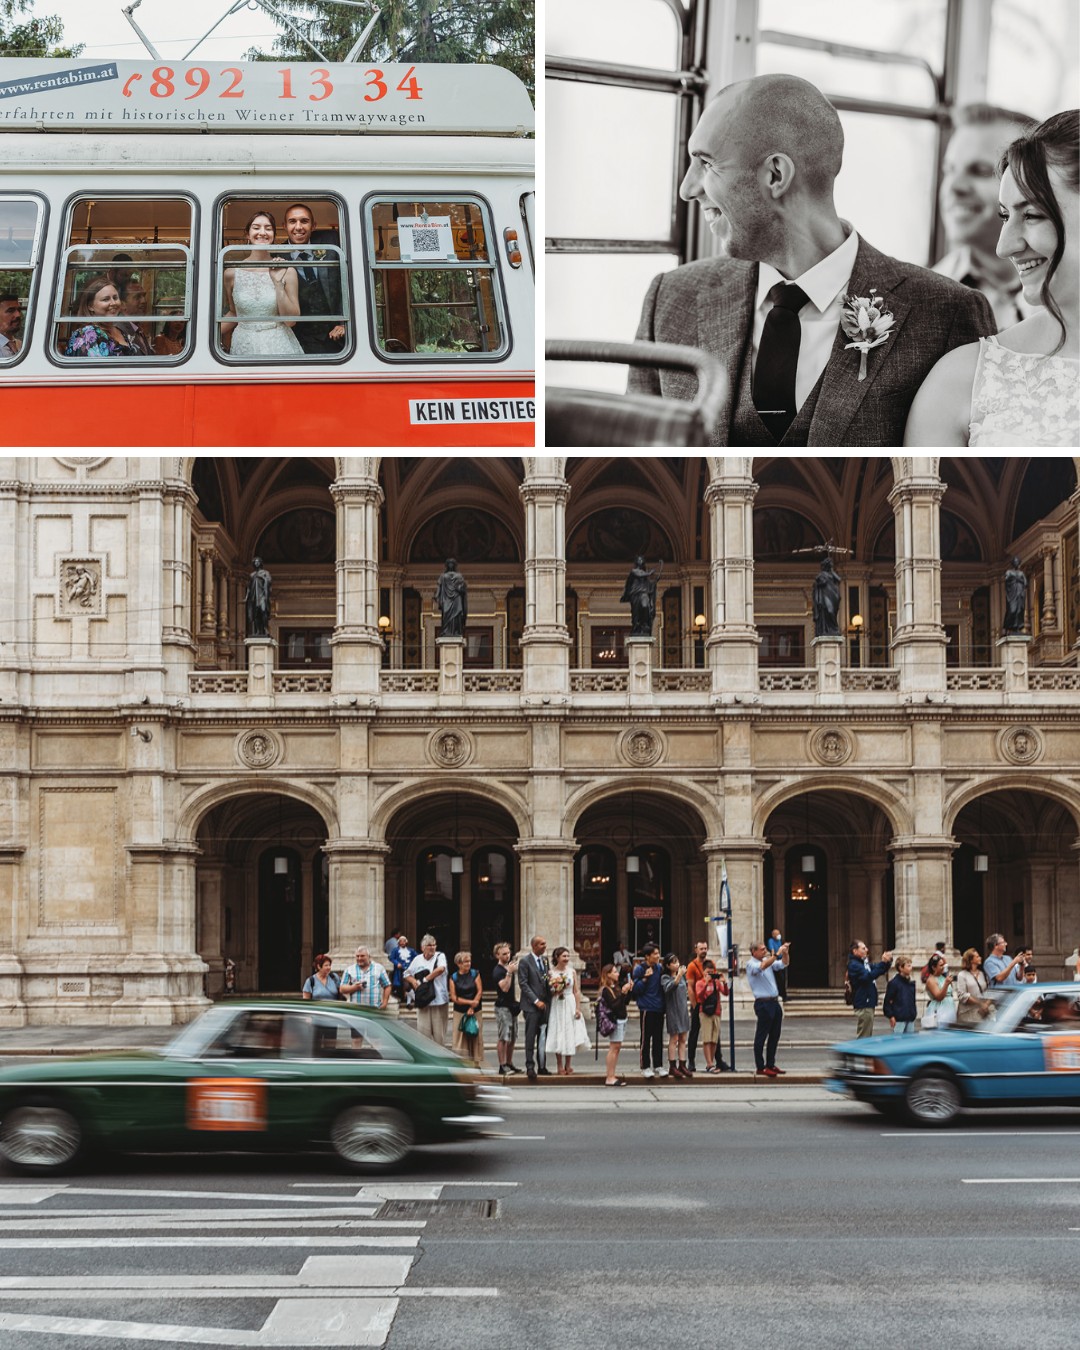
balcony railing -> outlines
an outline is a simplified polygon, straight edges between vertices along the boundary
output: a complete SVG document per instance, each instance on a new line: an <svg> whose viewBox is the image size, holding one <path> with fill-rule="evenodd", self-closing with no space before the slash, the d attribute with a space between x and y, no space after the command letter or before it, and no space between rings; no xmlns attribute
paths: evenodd
<svg viewBox="0 0 1080 1350"><path fill-rule="evenodd" d="M381 692L389 694L437 694L439 686L439 670L382 670L380 684Z"/></svg>
<svg viewBox="0 0 1080 1350"><path fill-rule="evenodd" d="M247 694L249 679L247 670L239 671L209 671L193 672L189 674L188 684L189 694L217 694L232 695Z"/></svg>
<svg viewBox="0 0 1080 1350"><path fill-rule="evenodd" d="M805 692L816 693L818 689L818 673L816 668L768 668L759 670L759 691L764 692Z"/></svg>
<svg viewBox="0 0 1080 1350"><path fill-rule="evenodd" d="M629 673L625 670L572 669L570 673L570 683L571 693L625 693L629 686Z"/></svg>
<svg viewBox="0 0 1080 1350"><path fill-rule="evenodd" d="M946 686L949 691L962 692L996 692L1003 691L1005 687L1005 671L999 667L981 667L979 668L954 668L946 672Z"/></svg>
<svg viewBox="0 0 1080 1350"><path fill-rule="evenodd" d="M501 693L518 694L522 691L523 676L520 670L472 670L463 672L463 684L465 693Z"/></svg>

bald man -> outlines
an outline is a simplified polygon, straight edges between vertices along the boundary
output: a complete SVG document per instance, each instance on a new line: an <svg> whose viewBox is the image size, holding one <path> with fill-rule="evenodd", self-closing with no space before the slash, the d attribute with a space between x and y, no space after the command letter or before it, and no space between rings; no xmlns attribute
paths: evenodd
<svg viewBox="0 0 1080 1350"><path fill-rule="evenodd" d="M843 160L843 133L835 109L814 85L791 75L764 75L726 87L709 103L689 140L690 165L680 187L680 197L701 207L720 255L657 276L645 298L638 339L702 347L720 360L727 376L729 399L711 443L720 446L902 446L906 414L923 379L944 352L997 331L990 308L981 294L933 272L881 254L835 213L833 186ZM842 305L847 296L869 297L872 288L881 300L884 341L866 352L865 378L860 379L861 355L841 328ZM632 370L630 390L690 401L696 396L696 378L681 371Z"/></svg>

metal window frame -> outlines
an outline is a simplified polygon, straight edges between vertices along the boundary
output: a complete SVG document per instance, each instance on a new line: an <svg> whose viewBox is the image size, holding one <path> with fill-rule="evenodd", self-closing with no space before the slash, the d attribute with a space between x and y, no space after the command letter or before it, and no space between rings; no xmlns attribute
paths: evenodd
<svg viewBox="0 0 1080 1350"><path fill-rule="evenodd" d="M6 202L27 202L37 205L35 228L28 263L7 267L0 265L0 270L9 272L28 273L30 278L27 290L27 305L23 315L23 327L20 351L0 363L0 371L6 373L29 355L39 303L43 272L42 257L50 216L50 204L44 194L34 191L11 191L0 194L0 207Z"/></svg>

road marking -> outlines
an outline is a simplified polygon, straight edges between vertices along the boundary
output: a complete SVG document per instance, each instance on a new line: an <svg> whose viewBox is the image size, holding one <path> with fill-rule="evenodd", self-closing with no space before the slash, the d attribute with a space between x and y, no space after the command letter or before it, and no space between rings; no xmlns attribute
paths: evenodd
<svg viewBox="0 0 1080 1350"><path fill-rule="evenodd" d="M546 1136L538 1135L520 1135L504 1134L493 1132L489 1137L496 1138L504 1141L541 1140L546 1140Z"/></svg>
<svg viewBox="0 0 1080 1350"><path fill-rule="evenodd" d="M0 1276L0 1297L4 1291L18 1290L49 1294L76 1292L86 1296L106 1297L111 1290L122 1289L132 1294L144 1290L156 1298L201 1293L209 1297L266 1297L268 1277L264 1275L232 1275L220 1273L201 1275L167 1275L163 1273L149 1276L111 1276L91 1277L81 1281L79 1291L73 1291L74 1276L42 1277ZM317 1256L307 1258L298 1274L273 1275L270 1297L302 1291L312 1296L324 1295L327 1289L348 1289L359 1291L373 1287L385 1289L404 1285L413 1261L413 1256Z"/></svg>
<svg viewBox="0 0 1080 1350"><path fill-rule="evenodd" d="M1040 1137L1055 1136L1080 1137L1080 1130L1033 1130L999 1131L958 1131L950 1130L946 1133L931 1133L918 1131L881 1133L880 1138L900 1138L923 1139L933 1142L956 1138L969 1138L1018 1137L1025 1136Z"/></svg>
<svg viewBox="0 0 1080 1350"><path fill-rule="evenodd" d="M0 1188L0 1205L38 1204L63 1192L67 1188L63 1186L49 1187L8 1187Z"/></svg>
<svg viewBox="0 0 1080 1350"><path fill-rule="evenodd" d="M1062 1178L1037 1178L984 1178L962 1179L963 1184L989 1184L993 1185L1006 1184L1080 1184L1080 1177Z"/></svg>
<svg viewBox="0 0 1080 1350"><path fill-rule="evenodd" d="M28 1238L14 1239L0 1238L0 1250L67 1249L149 1247L286 1247L333 1247L416 1248L420 1241L419 1235L409 1236L334 1237L314 1235L308 1236L279 1235L220 1237L149 1237L125 1238L89 1237L85 1239L69 1238Z"/></svg>
<svg viewBox="0 0 1080 1350"><path fill-rule="evenodd" d="M483 1187L518 1188L522 1183L505 1181L490 1181L486 1179L472 1181L445 1181L431 1184L443 1187L455 1186L460 1187ZM308 1182L290 1183L291 1187L299 1188L316 1189L351 1188L355 1187L356 1182ZM438 1197L422 1197L426 1198L440 1198Z"/></svg>
<svg viewBox="0 0 1080 1350"><path fill-rule="evenodd" d="M140 1187L133 1191L117 1188L71 1187L66 1190L65 1195L93 1195L115 1197L128 1197L132 1196L190 1200L195 1199L207 1199L219 1202L230 1200L240 1201L247 1206L310 1203L310 1197L285 1194L273 1194L262 1200L248 1192L198 1191L182 1191L147 1189ZM337 1203L352 1202L356 1195L344 1197L325 1197Z"/></svg>
<svg viewBox="0 0 1080 1350"><path fill-rule="evenodd" d="M246 1231L282 1228L291 1231L313 1227L320 1233L331 1231L381 1233L394 1230L424 1228L426 1220L377 1220L341 1218L298 1218L265 1219L261 1216L257 1219L216 1218L216 1228L242 1227ZM83 1232L113 1230L121 1226L131 1231L168 1228L173 1231L202 1230L213 1215L200 1220L187 1216L131 1217L119 1211L112 1215L97 1215L87 1218L77 1213L62 1215L64 1229ZM47 1218L0 1216L0 1232L56 1231L59 1215Z"/></svg>

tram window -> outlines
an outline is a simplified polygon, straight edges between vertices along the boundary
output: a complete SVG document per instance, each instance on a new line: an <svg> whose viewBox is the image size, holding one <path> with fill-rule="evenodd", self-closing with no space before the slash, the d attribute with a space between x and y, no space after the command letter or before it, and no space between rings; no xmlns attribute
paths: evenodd
<svg viewBox="0 0 1080 1350"><path fill-rule="evenodd" d="M26 336L30 327L30 308L33 296L42 213L41 202L35 198L0 197L0 363L7 365L17 360L24 349Z"/></svg>
<svg viewBox="0 0 1080 1350"><path fill-rule="evenodd" d="M381 199L368 203L369 256L375 339L378 354L394 359L491 357L502 355L509 345L500 312L495 265L487 241L493 236L484 206L476 200L428 201Z"/></svg>
<svg viewBox="0 0 1080 1350"><path fill-rule="evenodd" d="M76 198L69 207L65 243L53 315L55 355L64 360L81 361L125 357L148 361L172 359L185 355L191 346L192 254L193 205L187 198Z"/></svg>
<svg viewBox="0 0 1080 1350"><path fill-rule="evenodd" d="M580 0L548 0L546 11L546 50L549 56L588 58L602 57L606 62L672 70L679 68L681 37L678 18L665 0L589 0L589 23L585 33L603 32L603 53L598 51L583 33Z"/></svg>
<svg viewBox="0 0 1080 1350"><path fill-rule="evenodd" d="M220 209L215 350L223 360L242 362L261 361L330 361L342 358L351 349L348 262L343 243L339 202L322 195L301 200L291 197L245 197L226 200Z"/></svg>

